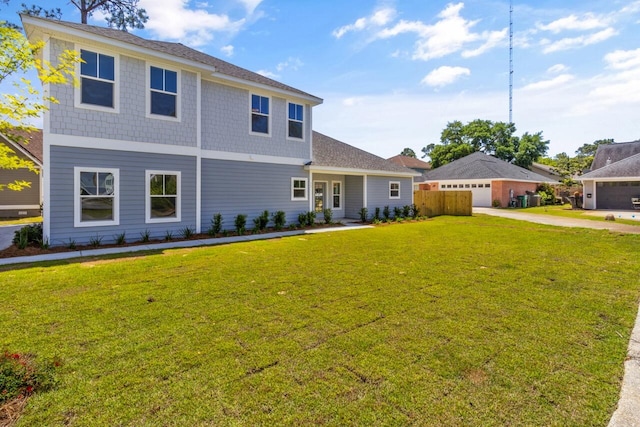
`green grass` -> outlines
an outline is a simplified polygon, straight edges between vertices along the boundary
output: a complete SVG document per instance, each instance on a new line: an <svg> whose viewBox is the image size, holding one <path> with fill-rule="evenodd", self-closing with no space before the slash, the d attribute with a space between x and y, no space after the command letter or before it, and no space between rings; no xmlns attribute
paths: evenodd
<svg viewBox="0 0 640 427"><path fill-rule="evenodd" d="M42 216L37 216L39 217L34 217L12 218L0 218L0 226L9 225L16 225L36 223L41 223L42 221Z"/></svg>
<svg viewBox="0 0 640 427"><path fill-rule="evenodd" d="M551 206L544 206L528 208L520 210L514 210L514 212L520 212L573 218L600 221L605 221L605 217L609 212L605 211L573 210L568 204L561 206L557 205ZM630 225L640 226L640 220L619 218L617 216L615 222ZM630 211L624 215L628 217L635 214L635 217L640 219L640 212Z"/></svg>
<svg viewBox="0 0 640 427"><path fill-rule="evenodd" d="M460 218L442 217L430 221L204 248L172 250L140 256L28 265L0 272L0 348L62 359L58 388L31 398L19 425L136 426L177 425L203 426L270 425L463 425L468 426L541 425L575 426L605 425L617 405L626 350L640 295L638 248L640 237L592 230L563 229L485 216Z"/></svg>

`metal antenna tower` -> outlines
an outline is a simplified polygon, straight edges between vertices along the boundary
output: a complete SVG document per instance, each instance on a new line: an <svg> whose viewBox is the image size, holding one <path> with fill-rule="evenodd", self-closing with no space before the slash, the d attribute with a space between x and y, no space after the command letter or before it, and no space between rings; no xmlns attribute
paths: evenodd
<svg viewBox="0 0 640 427"><path fill-rule="evenodd" d="M512 20L513 12L513 5L512 0L510 0L509 21L509 124L513 123L512 117L513 109L513 18Z"/></svg>

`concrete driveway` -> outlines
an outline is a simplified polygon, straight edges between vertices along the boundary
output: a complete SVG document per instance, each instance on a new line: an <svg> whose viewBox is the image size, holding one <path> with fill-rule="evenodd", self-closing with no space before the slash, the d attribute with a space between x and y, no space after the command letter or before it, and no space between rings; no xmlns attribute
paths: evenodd
<svg viewBox="0 0 640 427"><path fill-rule="evenodd" d="M11 246L15 231L19 229L25 225L9 225L5 226L0 226L0 250L6 249Z"/></svg>

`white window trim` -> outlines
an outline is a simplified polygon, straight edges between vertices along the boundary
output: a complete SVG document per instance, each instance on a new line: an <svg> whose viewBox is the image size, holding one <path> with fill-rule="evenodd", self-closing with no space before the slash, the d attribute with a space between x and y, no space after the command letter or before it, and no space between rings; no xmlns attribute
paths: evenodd
<svg viewBox="0 0 640 427"><path fill-rule="evenodd" d="M287 101L286 106L287 106L285 116L286 121L285 123L286 135L286 139L291 141L304 142L306 141L306 121L305 119L307 115L306 108L305 104L302 104L290 101ZM289 104L300 105L303 107L303 121L296 120L292 120L296 122L302 123L302 138L290 137L289 134L289 121L293 119L288 118L289 112Z"/></svg>
<svg viewBox="0 0 640 427"><path fill-rule="evenodd" d="M344 186L342 181L332 181L331 184L331 209L336 211L344 209L343 208L343 198ZM340 207L338 208L333 207L333 198L334 196L333 192L333 188L336 183L340 184L340 192L339 197L340 203Z"/></svg>
<svg viewBox="0 0 640 427"><path fill-rule="evenodd" d="M265 137L271 137L272 131L273 102L272 97L264 94L254 92L250 92L248 100L249 102L248 108L249 110L249 134L251 135ZM252 96L254 95L270 99L269 100L269 114L267 115L268 119L268 133L257 132L252 131L252 115L254 114L252 110ZM256 114L265 116L261 113L260 113L256 113Z"/></svg>
<svg viewBox="0 0 640 427"><path fill-rule="evenodd" d="M119 192L120 186L119 169L115 168L74 167L74 227L87 227L108 226L119 225ZM110 173L114 176L113 211L113 220L105 221L81 221L82 215L81 209L82 209L80 190L81 184L80 176L81 172L102 173Z"/></svg>
<svg viewBox="0 0 640 427"><path fill-rule="evenodd" d="M83 76L81 74L80 62L76 63L75 68L75 74L78 78L80 82L74 89L74 107L77 108L119 114L120 110L120 100L119 93L120 83L119 73L120 59L119 54L106 50L79 45L75 45L74 50L79 53L81 50L85 50L100 54L111 56L114 58L114 79L113 83L114 87L114 92L113 96L114 106L113 108L90 104L82 103L82 85L81 80ZM99 79L95 79L101 81L106 81Z"/></svg>
<svg viewBox="0 0 640 427"><path fill-rule="evenodd" d="M389 181L389 199L400 199L401 197L401 185L400 181ZM391 188L393 184L397 184L398 186L398 196L393 196L391 195L392 189L393 188Z"/></svg>
<svg viewBox="0 0 640 427"><path fill-rule="evenodd" d="M145 114L147 118L179 122L181 121L181 71L178 69L172 68L162 64L146 62L146 79L145 83L146 97ZM177 93L175 94L168 92L153 89L154 92L164 93L176 96L176 117L169 116L151 113L151 94L152 90L150 86L150 72L152 66L158 68L165 70L172 71L177 73Z"/></svg>
<svg viewBox="0 0 640 427"><path fill-rule="evenodd" d="M162 223L181 222L181 171L152 170L145 170L145 223ZM176 218L151 218L151 206L150 183L151 175L177 175L176 213Z"/></svg>
<svg viewBox="0 0 640 427"><path fill-rule="evenodd" d="M308 178L300 177L292 177L291 180L291 200L294 201L308 201L309 197L309 180ZM294 182L296 181L304 181L305 183L305 194L304 198L298 197L294 197Z"/></svg>

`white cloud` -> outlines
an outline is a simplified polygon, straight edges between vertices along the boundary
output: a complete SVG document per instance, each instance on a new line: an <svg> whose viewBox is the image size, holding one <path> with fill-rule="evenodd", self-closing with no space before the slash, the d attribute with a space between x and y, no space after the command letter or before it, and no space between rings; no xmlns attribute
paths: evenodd
<svg viewBox="0 0 640 427"><path fill-rule="evenodd" d="M224 46L220 49L223 53L225 56L229 57L233 56L234 52L234 46L232 45L228 45Z"/></svg>
<svg viewBox="0 0 640 427"><path fill-rule="evenodd" d="M582 31L591 30L599 28L605 28L610 25L611 19L607 17L598 17L591 13L587 13L582 18L572 14L570 16L558 19L546 25L541 24L537 24L537 28L544 31L549 31L555 34L557 34L563 31L575 30Z"/></svg>
<svg viewBox="0 0 640 427"><path fill-rule="evenodd" d="M146 10L150 18L144 27L160 39L177 40L193 47L205 45L213 39L216 32L229 33L233 34L240 30L245 23L246 19L231 20L228 15L210 13L203 8L188 9L185 0L140 0L140 6Z"/></svg>
<svg viewBox="0 0 640 427"><path fill-rule="evenodd" d="M616 30L612 28L608 28L606 29L589 35L570 38L565 38L552 42L548 40L543 40L542 43L545 47L543 49L543 53L547 54L559 51L579 48L601 42L610 38L618 34Z"/></svg>
<svg viewBox="0 0 640 427"><path fill-rule="evenodd" d="M626 69L636 67L640 67L640 48L636 49L627 51L621 50L617 50L607 54L604 58L605 62L608 63L608 67L614 69Z"/></svg>
<svg viewBox="0 0 640 427"><path fill-rule="evenodd" d="M284 61L279 63L276 67L276 70L280 72L286 70L290 70L297 71L298 69L304 65L304 64L299 58L289 57L288 59Z"/></svg>
<svg viewBox="0 0 640 427"><path fill-rule="evenodd" d="M569 70L569 67L563 64L555 64L547 69L547 73L550 74L557 74L565 72Z"/></svg>
<svg viewBox="0 0 640 427"><path fill-rule="evenodd" d="M541 90L553 88L564 84L574 79L574 76L570 74L562 74L550 79L531 83L523 87L522 90L527 91Z"/></svg>
<svg viewBox="0 0 640 427"><path fill-rule="evenodd" d="M427 61L431 59L443 57L461 50L465 45L475 42L483 42L480 46L474 49L465 50L462 54L463 57L471 57L480 55L493 48L506 38L507 29L496 31L486 31L479 33L473 32L472 28L480 21L467 20L459 15L464 6L463 2L456 4L450 4L438 14L439 21L432 25L428 25L420 21L410 21L402 20L392 27L383 29L376 34L378 38L386 39L407 33L415 33L418 38L415 43L412 59Z"/></svg>
<svg viewBox="0 0 640 427"><path fill-rule="evenodd" d="M257 70L256 73L268 78L274 79L278 79L280 76L270 71L266 70Z"/></svg>
<svg viewBox="0 0 640 427"><path fill-rule="evenodd" d="M262 1L263 0L238 0L245 8L248 14L252 14Z"/></svg>
<svg viewBox="0 0 640 427"><path fill-rule="evenodd" d="M336 29L331 33L335 38L339 39L349 32L353 32L362 31L369 28L383 26L393 20L396 14L395 9L387 7L374 11L371 15L357 19L353 24L349 24Z"/></svg>
<svg viewBox="0 0 640 427"><path fill-rule="evenodd" d="M435 69L425 76L421 82L422 84L434 87L439 87L451 84L463 76L467 76L471 74L471 72L468 68L460 67L442 66L436 69Z"/></svg>

